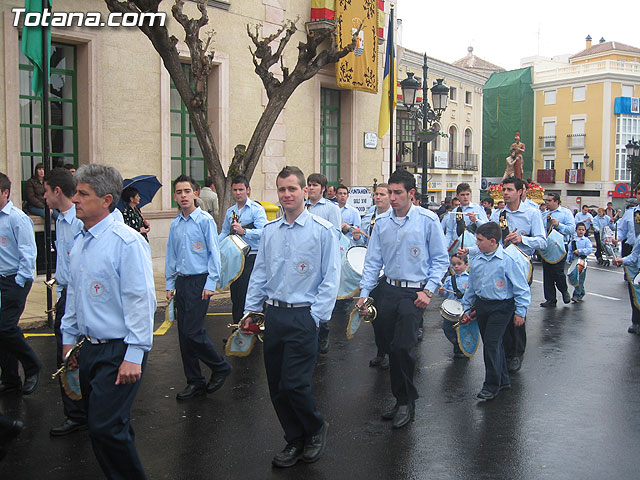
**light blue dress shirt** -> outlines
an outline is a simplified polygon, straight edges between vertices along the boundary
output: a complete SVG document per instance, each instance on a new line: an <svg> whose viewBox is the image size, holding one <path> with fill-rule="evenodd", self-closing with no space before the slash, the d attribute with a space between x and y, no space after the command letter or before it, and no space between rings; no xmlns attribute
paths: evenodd
<svg viewBox="0 0 640 480"><path fill-rule="evenodd" d="M341 215L339 207L334 203L322 197L314 206L308 199L305 203L307 210L311 213L325 219L334 225L337 230L341 232Z"/></svg>
<svg viewBox="0 0 640 480"><path fill-rule="evenodd" d="M525 317L531 301L531 292L527 280L527 274L516 260L503 250L502 246L498 246L496 251L488 255L481 252L470 261L470 271L469 284L462 301L463 307L467 309L473 305L478 297L490 300L505 300L515 298L515 314Z"/></svg>
<svg viewBox="0 0 640 480"><path fill-rule="evenodd" d="M369 240L371 233L371 223L374 213L376 215L375 219L377 219L380 214L374 205L373 210L369 210L369 212L363 217L361 221L361 231L365 233L369 238L364 235L361 235L359 240L350 239L351 246L365 246L368 244ZM390 206L387 211L391 209Z"/></svg>
<svg viewBox="0 0 640 480"><path fill-rule="evenodd" d="M312 316L317 325L329 320L337 297L340 274L340 255L338 243L338 233L331 223L304 210L291 225L284 216L268 223L265 227L246 295L245 312L262 312L263 302L268 299L294 304L310 303Z"/></svg>
<svg viewBox="0 0 640 480"><path fill-rule="evenodd" d="M341 224L346 223L352 226L361 226L361 218L358 210L351 206L345 203L345 206L339 209L341 216ZM352 238L352 228L345 233L351 242Z"/></svg>
<svg viewBox="0 0 640 480"><path fill-rule="evenodd" d="M377 283L380 271L383 266L388 279L425 283L425 288L435 292L450 263L443 233L439 225L438 218L434 213L421 207L412 204L405 218L398 218L392 208L378 217L367 250L361 283L361 297L368 297Z"/></svg>
<svg viewBox="0 0 640 480"><path fill-rule="evenodd" d="M443 221L443 229L446 233L446 241L448 247L450 245L457 239L456 218L455 212L459 209L456 208L445 214ZM479 226L489 221L483 206L471 202L468 206L462 207L462 213L475 213L477 220L474 225ZM468 215L464 215L464 220L467 227L472 223Z"/></svg>
<svg viewBox="0 0 640 480"><path fill-rule="evenodd" d="M260 238L263 232L263 229L267 222L266 212L263 207L259 203L247 198L245 205L239 210L237 204L232 205L226 212L220 234L218 236L218 242L220 242L229 235L231 230L232 216L234 212L238 215L240 224L243 226L253 223L253 228L246 228L246 233L242 237L251 248L251 253L256 253L260 243Z"/></svg>
<svg viewBox="0 0 640 480"><path fill-rule="evenodd" d="M547 231L551 225L549 218L551 214L551 218L559 220L559 225L555 229L564 236L565 243L569 241L575 233L575 220L573 215L566 207L559 206L555 211L548 210L542 214L545 228Z"/></svg>
<svg viewBox="0 0 640 480"><path fill-rule="evenodd" d="M469 272L465 271L460 274L455 274L457 288L460 292L464 293L468 287L469 277ZM443 288L447 290L454 291L452 280L452 276L450 275L444 280ZM439 293L439 295L448 299L453 299L457 300L455 293L448 292L444 291L446 292Z"/></svg>
<svg viewBox="0 0 640 480"><path fill-rule="evenodd" d="M640 207L633 208L628 208L625 212L620 220L618 220L618 239L630 245L634 245L636 238L635 230L634 215L636 211L640 211Z"/></svg>
<svg viewBox="0 0 640 480"><path fill-rule="evenodd" d="M153 324L156 302L151 254L149 245L140 234L124 224L116 221L113 215L109 215L90 229L78 233L70 254L70 280L67 291L66 307L61 326L64 345L75 344L79 336L83 335L102 340L121 339L128 345L124 360L141 365L144 353L152 348Z"/></svg>
<svg viewBox="0 0 640 480"><path fill-rule="evenodd" d="M527 255L532 256L535 250L546 248L546 234L539 211L528 206L521 202L517 210L511 211L508 206L505 207L507 222L510 231L516 231L522 236L522 242L516 245ZM500 211L492 213L491 221L499 224L500 220ZM471 254L475 255L479 250L476 244L471 248L475 251Z"/></svg>
<svg viewBox="0 0 640 480"><path fill-rule="evenodd" d="M21 288L28 281L33 280L37 253L33 222L24 212L14 206L9 200L0 213L0 275L4 276L16 274L15 281Z"/></svg>
<svg viewBox="0 0 640 480"><path fill-rule="evenodd" d="M640 269L640 235L636 240L631 253L628 255L622 258L622 266L628 266L633 267L636 269Z"/></svg>
<svg viewBox="0 0 640 480"><path fill-rule="evenodd" d="M211 216L197 207L186 219L181 212L171 223L166 252L165 267L166 290L174 290L177 275L196 275L208 273L204 289L214 291L220 274L221 265L218 244L218 237L216 225Z"/></svg>
<svg viewBox="0 0 640 480"><path fill-rule="evenodd" d="M572 240L576 240L576 248L580 254L576 255L573 253L573 249L572 242L570 242L568 249L566 262L569 263L575 258L577 258L582 255L589 256L593 251L593 245L590 239L586 236L580 237L576 237Z"/></svg>
<svg viewBox="0 0 640 480"><path fill-rule="evenodd" d="M593 223L594 231L596 232L600 232L605 226L609 226L610 228L614 228L614 226L611 221L611 218L607 215L602 216L596 215L593 219Z"/></svg>
<svg viewBox="0 0 640 480"><path fill-rule="evenodd" d="M74 204L65 214L61 212L56 221L56 267L55 278L59 286L64 289L69 283L70 276L69 267L69 255L73 245L75 237L83 228L83 222L76 217L76 209Z"/></svg>
<svg viewBox="0 0 640 480"><path fill-rule="evenodd" d="M583 214L582 212L579 212L575 215L574 219L576 224L580 222L584 223L586 227L587 231L588 231L592 224L594 220L594 218L591 213Z"/></svg>

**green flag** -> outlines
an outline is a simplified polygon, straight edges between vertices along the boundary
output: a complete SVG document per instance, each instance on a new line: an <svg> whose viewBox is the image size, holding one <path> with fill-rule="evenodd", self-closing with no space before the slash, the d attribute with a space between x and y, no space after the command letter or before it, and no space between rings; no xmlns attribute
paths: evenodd
<svg viewBox="0 0 640 480"><path fill-rule="evenodd" d="M42 92L42 79L44 63L43 60L43 52L42 37L45 27L39 26L31 26L33 27L24 26L22 32L22 52L34 64L34 72L32 82L32 88L35 94L39 96ZM42 14L43 10L43 0L25 0L25 15L29 13L36 12ZM51 38L50 27L47 30L47 43L48 53L47 58L50 59L51 51ZM46 0L50 10L51 6L51 0Z"/></svg>

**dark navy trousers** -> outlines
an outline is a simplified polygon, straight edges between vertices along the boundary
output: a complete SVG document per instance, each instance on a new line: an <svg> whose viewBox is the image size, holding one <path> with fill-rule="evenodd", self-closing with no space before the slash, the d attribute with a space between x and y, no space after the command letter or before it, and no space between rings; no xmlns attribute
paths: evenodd
<svg viewBox="0 0 640 480"><path fill-rule="evenodd" d="M316 363L318 350L318 336L316 324L310 313L310 307L290 308L268 306L265 318L265 328L263 353L271 400L285 434L285 438L288 443L294 443L301 446L305 439L317 434L324 424L323 417L317 409L312 390L312 378Z"/></svg>
<svg viewBox="0 0 640 480"><path fill-rule="evenodd" d="M230 284L230 292L232 303L232 316L234 324L239 322L243 316L247 290L250 278L256 259L257 254L251 254L245 257L245 262L243 271L239 278Z"/></svg>

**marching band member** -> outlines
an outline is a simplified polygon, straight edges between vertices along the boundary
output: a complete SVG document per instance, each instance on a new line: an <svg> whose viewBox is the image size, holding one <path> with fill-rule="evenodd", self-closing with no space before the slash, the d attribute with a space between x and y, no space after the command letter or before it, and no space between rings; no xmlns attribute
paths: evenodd
<svg viewBox="0 0 640 480"><path fill-rule="evenodd" d="M68 285L70 277L69 264L69 256L76 236L83 228L83 222L76 217L76 210L72 198L76 190L76 182L70 171L64 168L55 168L47 173L44 178L45 192L44 197L51 208L57 209L60 213L56 221L56 267L55 278L58 285L59 297L56 303L54 329L57 347L56 354L56 365L60 367L63 361L62 352L62 335L60 329L61 321L64 316ZM69 434L86 427L87 417L83 400L71 400L60 383L60 388L64 414L66 419L62 425L50 429L50 436L61 436Z"/></svg>
<svg viewBox="0 0 640 480"><path fill-rule="evenodd" d="M602 233L605 227L612 227L611 222L611 218L605 214L605 208L599 207L596 216L593 220L594 235L596 242L596 250L595 254L599 265L603 263L602 254L603 249L602 244Z"/></svg>
<svg viewBox="0 0 640 480"><path fill-rule="evenodd" d="M460 200L460 205L456 208L451 210L449 215L445 215L443 228L446 233L446 238L447 246L451 245L458 237L460 233L457 228L457 216L452 212L459 212L464 213L463 217L466 228L473 233L478 226L488 222L488 218L483 207L475 203L471 202L471 186L467 183L460 183L456 189L456 198Z"/></svg>
<svg viewBox="0 0 640 480"><path fill-rule="evenodd" d="M469 273L468 272L468 256L459 256L455 255L450 258L451 268L455 274L448 275L443 285L439 290L439 295L448 299L461 299L468 286ZM467 358L459 347L457 334L452 322L443 318L442 324L442 328L446 338L453 344L453 352L454 358Z"/></svg>
<svg viewBox="0 0 640 480"><path fill-rule="evenodd" d="M586 259L588 255L593 252L593 246L590 239L586 235L587 228L583 222L578 222L576 225L576 238L570 242L566 262L569 263L575 258L581 258ZM579 284L576 286L572 295L572 301L575 303L581 302L585 294L584 283L586 279L586 273L587 269L585 268L579 275Z"/></svg>
<svg viewBox="0 0 640 480"><path fill-rule="evenodd" d="M37 252L32 220L9 200L11 181L5 174L0 173L0 292L1 296L0 325L0 394L18 390L27 395L33 393L38 385L42 365L36 354L26 341L18 322L21 315L24 310L27 297L33 282ZM19 375L18 362L22 364L25 378L23 384Z"/></svg>
<svg viewBox="0 0 640 480"><path fill-rule="evenodd" d="M580 222L584 224L586 229L586 232L584 236L588 238L589 234L589 230L593 223L594 219L593 215L589 212L589 208L587 205L583 205L580 212L577 213L574 218L576 225Z"/></svg>
<svg viewBox="0 0 640 480"><path fill-rule="evenodd" d="M335 203L324 198L328 181L325 175L318 173L314 173L307 176L308 199L305 204L308 211L332 223L338 231L341 231L342 222L340 210Z"/></svg>
<svg viewBox="0 0 640 480"><path fill-rule="evenodd" d="M426 209L412 205L412 199L415 194L415 177L405 170L398 170L390 176L388 189L392 209L378 218L369 242L361 284L361 297L356 304L362 305L376 285L381 267L385 268L386 281L380 285L381 294L377 305L378 319L383 336L384 351L389 353L391 386L396 402L394 407L382 414L383 419L393 420L393 428L402 428L414 418L415 401L418 397L418 392L413 382L419 326L424 312L449 265L449 261L444 238L436 215Z"/></svg>
<svg viewBox="0 0 640 480"><path fill-rule="evenodd" d="M239 175L232 180L232 191L236 204L231 206L227 211L218 239L218 244L229 234L240 235L249 245L251 249L245 260L244 268L239 278L230 285L230 290L232 305L232 315L234 323L238 323L243 315L246 292L255 261L257 252L264 226L267 222L266 213L262 205L250 199L251 189L249 185L249 181L245 176Z"/></svg>
<svg viewBox="0 0 640 480"><path fill-rule="evenodd" d="M390 209L390 200L388 186L387 182L378 184L374 193L374 209L362 218L362 229L356 227L353 232L353 243L356 245L367 245L370 237L375 226L376 219ZM372 321L377 352L376 356L368 362L370 367L378 367L386 370L389 366L389 360L383 345L383 339L380 324L377 319ZM377 300L379 290L377 286L369 295L376 300Z"/></svg>
<svg viewBox="0 0 640 480"><path fill-rule="evenodd" d="M301 459L308 464L317 461L324 453L328 426L316 406L311 384L317 358L317 330L320 323L329 319L336 300L340 270L340 257L337 232L331 223L308 212L304 207L304 196L307 190L303 173L296 167L286 167L278 174L276 182L279 200L285 212L283 216L265 226L253 274L250 280L244 314L262 311L265 300L267 304L264 338L264 359L271 400L285 434L287 445L271 462L278 467L291 467ZM253 319L249 316L241 328L246 327Z"/></svg>
<svg viewBox="0 0 640 480"><path fill-rule="evenodd" d="M542 307L555 307L557 302L556 297L556 287L561 292L563 301L567 305L571 300L568 290L564 269L564 265L562 261L555 264L551 264L542 259L543 271L543 284L545 301L539 305ZM568 209L560 205L560 196L555 193L547 193L545 200L547 210L545 219L548 232L551 228L555 229L564 236L565 245L569 242L572 236L575 232L575 222L574 217Z"/></svg>
<svg viewBox="0 0 640 480"><path fill-rule="evenodd" d="M613 264L617 266L623 266L628 267L630 271L625 268L625 278L627 282L632 313L632 323L628 329L628 333L640 334L640 310L636 288L633 284L634 277L640 269L640 235L638 235L632 250L630 254L623 257L622 258L618 257L613 260Z"/></svg>
<svg viewBox="0 0 640 480"><path fill-rule="evenodd" d="M176 395L177 400L184 400L214 392L221 388L232 367L216 350L204 327L204 321L209 305L209 300L215 291L220 269L220 261L215 223L210 215L195 206L196 195L194 189L195 180L188 175L181 175L174 180L174 198L180 209L180 214L172 221L167 244L165 269L167 300L171 300L175 294L180 349L187 385L186 389ZM212 370L210 379L207 385L200 367L200 360Z"/></svg>
<svg viewBox="0 0 640 480"><path fill-rule="evenodd" d="M501 230L497 223L491 222L477 227L476 240L480 253L474 257L471 266L468 287L462 300L463 309L474 307L483 343L483 351L485 367L485 379L481 390L476 397L481 400L493 400L501 390L510 388L510 381L503 344L503 336L508 324L512 322L519 326L524 323L527 309L532 299L524 268L500 246ZM470 321L470 315L466 313L463 321Z"/></svg>
<svg viewBox="0 0 640 480"><path fill-rule="evenodd" d="M618 240L623 242L622 245L622 257L628 256L631 252L637 237L640 236L640 205L631 208L627 208L622 217L618 222ZM640 183L636 188L635 194L640 204Z"/></svg>
<svg viewBox="0 0 640 480"><path fill-rule="evenodd" d="M341 215L341 228L343 233L352 241L352 231L354 227L361 227L361 219L358 210L346 203L349 196L349 191L347 187L341 184L336 188L336 196Z"/></svg>
<svg viewBox="0 0 640 480"><path fill-rule="evenodd" d="M94 453L107 478L128 478L145 479L145 474L136 450L134 433L130 422L132 405L139 388L153 337L153 320L156 304L150 246L139 233L115 219L110 213L117 204L122 187L122 176L112 167L96 164L88 164L79 168L75 175L77 186L73 201L76 206L76 215L84 224L83 230L77 234L70 255L70 273L65 314L62 320L63 359L81 337L85 337L78 359L81 390L87 413L88 425Z"/></svg>

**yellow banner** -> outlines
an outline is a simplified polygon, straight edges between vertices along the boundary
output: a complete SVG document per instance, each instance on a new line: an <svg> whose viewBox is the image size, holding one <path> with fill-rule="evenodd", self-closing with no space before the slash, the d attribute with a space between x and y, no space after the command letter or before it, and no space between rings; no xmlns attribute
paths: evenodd
<svg viewBox="0 0 640 480"><path fill-rule="evenodd" d="M378 0L336 0L335 7L335 13L336 33L338 48L342 48L351 43L353 35L362 24L361 29L357 37L355 50L336 63L336 78L338 88L357 89L377 94L378 87Z"/></svg>

